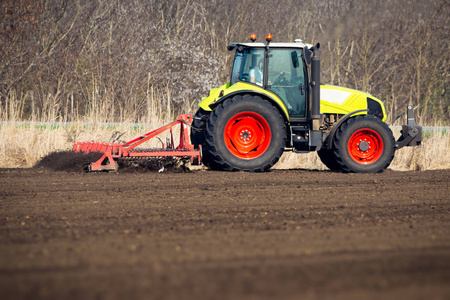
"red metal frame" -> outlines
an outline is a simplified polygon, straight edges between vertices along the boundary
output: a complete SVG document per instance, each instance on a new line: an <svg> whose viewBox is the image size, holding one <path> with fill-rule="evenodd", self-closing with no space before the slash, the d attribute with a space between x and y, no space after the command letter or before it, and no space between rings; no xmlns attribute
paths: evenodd
<svg viewBox="0 0 450 300"><path fill-rule="evenodd" d="M193 145L190 144L188 127L192 122L192 114L179 115L175 121L143 135L124 144L120 143L88 142L76 142L73 147L73 151L78 152L104 152L103 156L97 161L90 165L90 171L117 170L118 166L115 160L122 157L134 157L138 158L147 157L169 157L190 158L193 163L200 163L201 159L201 150L195 150ZM137 149L136 147L164 132L170 130L171 139L169 145L165 145L160 149ZM178 147L174 147L173 135L172 128L178 124L180 125L180 139Z"/></svg>

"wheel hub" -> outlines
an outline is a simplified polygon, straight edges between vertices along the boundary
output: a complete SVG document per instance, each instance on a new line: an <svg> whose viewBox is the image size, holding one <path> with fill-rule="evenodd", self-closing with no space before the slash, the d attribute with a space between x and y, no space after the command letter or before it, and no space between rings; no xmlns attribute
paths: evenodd
<svg viewBox="0 0 450 300"><path fill-rule="evenodd" d="M360 140L360 142L358 146L359 150L362 152L367 152L370 147L370 142L367 142L365 138L364 140Z"/></svg>
<svg viewBox="0 0 450 300"><path fill-rule="evenodd" d="M247 130L242 130L240 134L240 136L241 140L245 141L249 141L249 140L251 137L251 132L250 132Z"/></svg>
<svg viewBox="0 0 450 300"><path fill-rule="evenodd" d="M381 137L375 130L366 128L355 131L351 136L348 143L348 149L350 157L356 162L360 164L366 165L371 164L377 161L381 156L383 152L383 141Z"/></svg>

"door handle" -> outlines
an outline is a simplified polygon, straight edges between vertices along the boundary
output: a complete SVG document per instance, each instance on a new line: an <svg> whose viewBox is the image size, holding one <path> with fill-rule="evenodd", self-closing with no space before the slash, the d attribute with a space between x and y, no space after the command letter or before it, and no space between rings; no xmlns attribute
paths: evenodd
<svg viewBox="0 0 450 300"><path fill-rule="evenodd" d="M305 91L305 88L303 84L301 84L300 83L299 88L301 92L301 95L304 95Z"/></svg>

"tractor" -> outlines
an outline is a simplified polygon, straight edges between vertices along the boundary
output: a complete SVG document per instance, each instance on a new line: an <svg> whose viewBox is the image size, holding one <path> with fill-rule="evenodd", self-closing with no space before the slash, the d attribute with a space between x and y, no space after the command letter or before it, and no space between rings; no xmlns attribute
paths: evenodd
<svg viewBox="0 0 450 300"><path fill-rule="evenodd" d="M322 84L320 78L319 42L314 46L298 40L290 43L272 43L272 36L268 33L265 43L257 42L253 33L248 43L231 43L227 48L235 53L229 82L217 88L211 89L208 96L203 98L195 115L182 115L174 123L161 127L165 130L179 123L181 127L180 145L175 147L173 141L164 149L136 150L137 146L163 130L159 129L124 144L88 142L74 144L74 151L104 151L102 158L90 166L92 171L118 169L114 161L122 157L176 157L196 163L201 163L214 170L260 172L269 170L280 158L284 151L299 153L317 152L321 160L330 170L343 172L374 173L387 169L394 157L395 151L405 146L416 146L422 143L422 127L416 124L412 105L407 106L407 124L402 126L401 136L395 141L392 131L385 122L387 117L382 101L367 93L347 88ZM191 125L189 141L186 125Z"/></svg>
<svg viewBox="0 0 450 300"><path fill-rule="evenodd" d="M318 55L320 44L314 46L306 44L299 39L292 43L271 43L272 38L270 34L266 36L266 43L256 43L256 36L252 34L250 43L231 43L227 49L235 52L230 82L218 88L211 90L209 96L203 99L198 110L194 116L191 131L191 141L195 148L201 147L203 163L212 169L232 171L266 171L278 161L284 151L291 151L298 153L317 152L322 162L331 170L347 172L379 172L388 167L394 156L395 150L405 146L413 146L420 145L422 138L422 128L415 123L412 105L407 106L408 125L402 125L402 136L395 142L392 132L385 122L386 112L382 101L371 95L357 90L322 84L320 80L320 59Z"/></svg>

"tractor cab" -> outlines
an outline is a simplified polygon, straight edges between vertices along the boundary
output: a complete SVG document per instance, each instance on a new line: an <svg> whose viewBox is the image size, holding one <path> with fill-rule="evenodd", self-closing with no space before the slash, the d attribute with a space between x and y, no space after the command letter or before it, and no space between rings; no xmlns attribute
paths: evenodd
<svg viewBox="0 0 450 300"><path fill-rule="evenodd" d="M230 51L236 49L234 61L231 76L230 85L240 82L253 84L266 90L274 94L282 101L288 112L289 119L306 120L307 104L307 90L308 74L303 55L303 49L306 45L300 42L294 43L247 43L231 44L228 48Z"/></svg>

